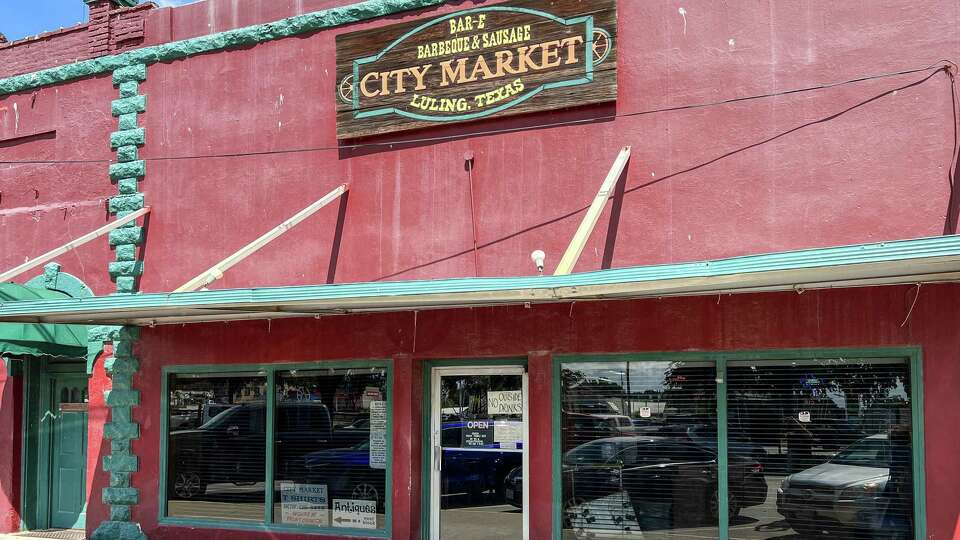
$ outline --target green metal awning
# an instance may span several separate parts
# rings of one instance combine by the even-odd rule
[[[5,357],[26,355],[31,356],[49,355],[82,358],[87,355],[87,327],[82,325],[43,324],[39,323],[0,323],[0,356]],[[13,283],[0,283],[0,304],[11,302],[31,302],[67,299],[69,295],[60,292],[42,289],[36,289]]]
[[[937,237],[744,256],[710,261],[630,267],[558,276],[448,279],[216,290],[173,293],[130,294],[96,297],[0,302],[0,322],[58,323],[147,326],[151,325],[329,315],[351,313],[419,310],[597,300],[766,292],[960,281],[960,235]]]

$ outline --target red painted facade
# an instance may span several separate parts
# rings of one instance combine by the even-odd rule
[[[725,104],[708,104],[935,66],[960,59],[960,4],[950,1],[897,2],[759,1],[714,4],[619,0],[619,97],[616,104],[431,129],[359,142],[398,144],[337,148],[334,97],[335,35],[462,9],[461,2],[235,50],[151,65],[140,90],[146,97],[143,194],[151,207],[141,291],[171,291],[343,182],[351,183],[344,208],[328,207],[230,271],[210,288],[533,274],[530,251],[544,249],[551,273],[620,147],[631,144],[634,152],[621,189],[607,207],[575,270],[688,261],[797,249],[956,233],[948,175],[956,142],[950,76],[928,70]],[[959,443],[952,414],[957,407],[960,285],[925,286],[906,325],[913,287],[449,311],[388,315],[147,328],[137,348],[143,366],[134,383],[142,390],[142,405],[134,410],[143,434],[132,446],[142,462],[132,482],[142,493],[133,515],[151,538],[250,538],[250,533],[157,526],[160,368],[168,364],[272,362],[365,358],[394,358],[394,477],[394,538],[419,538],[422,360],[433,358],[527,357],[531,377],[531,539],[550,538],[552,357],[572,353],[915,345],[924,351],[928,536],[960,539]],[[0,270],[13,266],[107,222],[106,201],[117,192],[107,176],[116,89],[107,75],[0,97],[0,161],[57,160],[72,163],[0,165]],[[348,0],[209,0],[174,9],[143,9],[143,46],[184,39],[341,5]],[[12,459],[0,458],[0,532],[18,528],[21,383],[0,373],[0,443]],[[101,437],[107,414],[101,391],[110,384],[100,362],[90,383],[89,530],[109,511],[98,499],[107,478],[99,463],[110,447]],[[29,42],[0,45],[0,77],[41,69],[73,57],[51,54],[81,31],[69,30]],[[113,254],[102,239],[57,260],[100,295],[115,290],[106,271]],[[477,239],[471,219],[470,180],[463,157],[472,152]],[[95,44],[76,38],[77,59],[104,52]],[[27,47],[43,47],[44,55],[12,66]]]
[[[154,404],[160,402],[161,368],[166,365],[261,363],[367,358],[394,359],[394,505],[396,538],[420,538],[420,430],[423,359],[476,359],[527,357],[530,376],[531,539],[551,538],[551,416],[552,362],[562,355],[649,351],[746,350],[789,348],[881,347],[920,345],[923,349],[928,538],[952,538],[960,518],[957,454],[960,450],[952,413],[960,404],[956,390],[960,377],[957,365],[960,336],[956,331],[960,285],[922,286],[920,296],[907,323],[902,325],[912,302],[915,287],[891,287],[793,293],[568,304],[542,306],[420,312],[415,323],[410,313],[239,323],[157,327],[145,330],[137,348],[142,367],[136,381],[145,405],[134,410],[144,432],[133,448],[141,458],[141,468],[132,481],[147,493],[158,493],[159,414]],[[184,528],[157,526],[158,502],[149,498],[135,508],[135,515],[151,538],[182,538]],[[250,532],[196,530],[197,535],[217,539],[247,539]],[[88,518],[95,523],[107,509],[92,506]],[[271,532],[277,538],[297,537]]]

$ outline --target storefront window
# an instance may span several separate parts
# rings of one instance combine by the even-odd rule
[[[259,373],[176,373],[167,376],[167,447],[166,516],[170,518],[232,522],[257,522],[333,532],[379,535],[386,529],[389,504],[389,479],[388,373],[384,365],[366,367],[293,369],[281,366],[268,368]],[[273,461],[268,463],[268,448],[272,447]],[[266,490],[272,477],[274,490]],[[267,398],[270,391],[276,392],[273,400]]]
[[[825,359],[821,360],[731,362],[728,366],[729,449],[731,462],[730,479],[737,477],[733,464],[742,454],[760,454],[766,476],[767,496],[760,504],[747,493],[731,492],[731,538],[772,538],[795,533],[808,538],[830,535],[862,537],[913,538],[913,522],[911,418],[911,393],[908,363],[900,360]]]
[[[598,538],[619,535],[717,537],[721,522],[726,520],[728,537],[735,540],[775,538],[912,538],[914,534],[913,394],[909,360],[894,358],[819,358],[815,357],[739,360],[736,353],[720,357],[719,365],[689,362],[634,361],[565,363],[561,365],[561,427],[562,525],[564,538]],[[726,454],[718,455],[722,434],[726,434]],[[720,520],[720,501],[726,501],[727,519]],[[718,412],[717,389],[726,391]],[[727,422],[718,424],[718,413],[723,413]]]
[[[167,516],[181,518],[220,519],[236,521],[263,521],[265,499],[265,411],[266,377],[262,374],[237,373],[233,374],[171,375],[168,384],[168,434]]]
[[[561,373],[562,489],[562,525],[564,538],[590,538],[616,534],[656,534],[670,536],[718,537],[715,369],[712,364],[683,362],[592,362],[563,364]]]
[[[387,446],[386,429],[387,378],[384,368],[281,371],[277,375],[277,407],[276,486],[274,518],[276,523],[321,527],[348,526],[379,529],[385,528]]]

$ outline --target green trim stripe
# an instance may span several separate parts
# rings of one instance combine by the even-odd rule
[[[714,363],[716,378],[716,383],[717,439],[717,460],[718,476],[717,480],[718,524],[719,540],[729,540],[729,499],[725,494],[729,493],[729,477],[728,435],[727,380],[727,364],[726,357],[720,356],[715,359]]]
[[[76,313],[93,314],[118,310],[127,310],[219,305],[274,305],[289,302],[372,298],[409,295],[458,294],[526,290],[548,290],[589,286],[647,282],[670,279],[718,277],[781,270],[801,270],[861,264],[902,262],[935,257],[960,258],[960,236],[953,235],[918,239],[747,256],[713,261],[622,268],[557,276],[498,278],[465,278],[433,280],[353,283],[244,289],[229,289],[174,293],[157,293],[77,299],[57,299],[0,303],[0,320],[27,316],[38,317]],[[143,234],[138,227],[116,229],[110,233],[111,245],[131,243],[126,235],[138,238]]]
[[[270,41],[294,36],[407,11],[440,5],[446,0],[369,0],[351,5],[328,9],[276,21],[134,50],[115,55],[110,55],[11,77],[0,80],[0,96],[114,71],[114,84],[121,84],[128,81],[143,81],[146,77],[146,65],[161,62],[169,62],[201,54],[239,47],[247,47]]]

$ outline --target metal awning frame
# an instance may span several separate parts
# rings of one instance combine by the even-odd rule
[[[765,254],[710,261],[624,268],[557,276],[502,278],[468,278],[437,280],[351,283],[341,284],[125,295],[72,299],[0,303],[0,322],[29,322],[134,325],[138,326],[295,317],[315,317],[355,313],[410,311],[565,302],[784,291],[960,281],[960,236],[943,236],[929,238]]]

